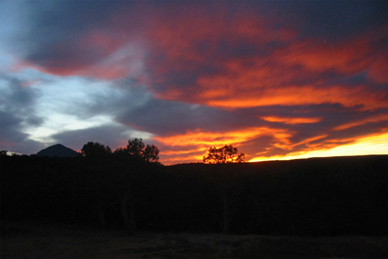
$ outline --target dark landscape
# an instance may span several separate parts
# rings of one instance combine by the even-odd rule
[[[254,0],[0,0],[0,259],[113,258],[388,258],[388,1]]]
[[[186,232],[182,233],[162,232],[139,232],[133,236],[129,236],[125,231],[114,229],[102,229],[90,227],[47,223],[16,221],[7,221],[7,230],[2,229],[1,258],[18,258],[22,259],[41,258],[61,258],[65,259],[72,258],[110,258],[114,259],[129,258],[258,258],[387,258],[388,237],[345,236],[331,237],[324,236],[318,237],[308,236],[228,235],[213,233],[196,233]]]
[[[205,257],[214,258],[323,258],[327,257],[372,258],[388,258],[388,202],[388,155],[321,158],[251,163],[213,164],[196,163],[167,166],[128,156],[116,156],[94,159],[85,156],[71,157],[8,156],[2,154],[1,159],[1,258],[201,258]]]

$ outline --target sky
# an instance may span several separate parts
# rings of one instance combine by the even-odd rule
[[[129,138],[142,138],[145,143],[156,145],[160,151],[160,162],[164,164],[199,162],[210,146],[233,145],[246,155],[245,161],[256,161],[328,156],[388,154],[388,15],[388,1],[145,1],[1,0],[0,5],[0,121],[0,149],[25,154],[33,154],[48,146],[59,143],[78,151],[89,141],[107,144],[113,149],[125,146]]]

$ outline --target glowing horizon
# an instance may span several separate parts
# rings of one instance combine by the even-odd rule
[[[274,161],[272,160],[289,160],[310,158],[319,157],[326,157],[349,156],[377,155],[388,155],[388,133],[382,135],[370,137],[366,137],[358,140],[356,143],[339,146],[330,149],[322,150],[308,151],[303,154],[292,154],[281,157],[260,157],[251,159],[249,162]],[[361,153],[360,150],[364,150]]]

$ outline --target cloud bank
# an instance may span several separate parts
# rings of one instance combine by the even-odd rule
[[[162,164],[200,161],[207,148],[212,145],[233,144],[251,160],[278,158],[328,150],[357,143],[362,139],[383,139],[388,129],[388,21],[386,17],[388,6],[386,2],[277,2],[261,1],[249,2],[189,1],[180,3],[151,1],[46,1],[41,3],[4,1],[1,5],[3,19],[0,32],[5,40],[0,45],[0,51],[6,58],[1,63],[1,88],[4,92],[1,109],[1,148],[21,152],[28,152],[51,143],[60,142],[79,150],[87,141],[99,141],[114,148],[124,144],[130,137],[142,137],[160,148]],[[388,147],[384,146],[374,152],[388,152]]]

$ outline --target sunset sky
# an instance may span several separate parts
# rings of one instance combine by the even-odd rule
[[[88,141],[99,142],[114,149],[125,145],[129,138],[142,138],[146,144],[154,144],[160,149],[160,162],[164,164],[200,162],[208,147],[231,144],[246,155],[246,161],[346,155],[388,154],[388,1],[71,1],[45,1],[1,0],[0,6],[0,149],[27,154],[33,154],[57,142],[79,151]]]

